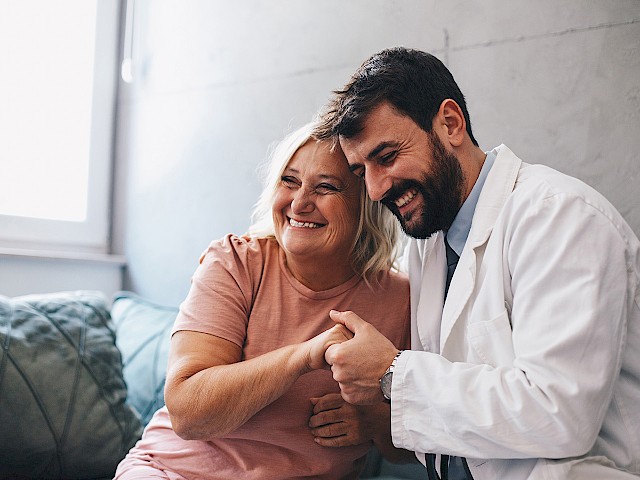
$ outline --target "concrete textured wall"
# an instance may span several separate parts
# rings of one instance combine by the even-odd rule
[[[134,29],[134,82],[121,85],[118,106],[115,177],[114,250],[127,256],[125,287],[158,302],[177,305],[186,295],[199,255],[211,240],[230,232],[243,233],[249,225],[249,213],[262,187],[255,168],[266,158],[269,145],[309,119],[365,58],[386,47],[402,45],[432,52],[449,66],[467,99],[476,138],[485,150],[503,142],[529,163],[544,163],[584,180],[606,195],[640,235],[640,157],[640,0],[447,1],[443,0],[249,0],[242,2],[199,0],[136,0]]]

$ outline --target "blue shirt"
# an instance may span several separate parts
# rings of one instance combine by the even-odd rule
[[[494,150],[488,152],[478,177],[470,193],[460,209],[446,235],[447,240],[452,249],[460,256],[469,234],[472,224],[472,220],[480,193],[490,170],[496,158],[497,154]]]

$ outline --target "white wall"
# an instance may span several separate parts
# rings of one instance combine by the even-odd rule
[[[200,0],[136,0],[134,40],[134,83],[121,86],[117,128],[114,251],[126,255],[128,264],[124,286],[161,303],[177,305],[186,295],[199,255],[211,240],[230,232],[243,233],[249,225],[249,214],[261,188],[255,167],[266,158],[268,145],[308,120],[327,99],[331,90],[342,86],[356,67],[367,57],[385,47],[403,45],[433,52],[450,67],[467,99],[476,138],[487,149],[504,142],[527,162],[547,164],[583,179],[604,193],[622,212],[636,232],[640,234],[640,200],[637,191],[640,169],[640,5],[637,0],[538,0],[491,0],[480,2],[453,0],[250,0],[239,2]]]
[[[86,290],[93,290],[102,292],[107,298],[111,298],[113,294],[122,288],[122,275],[123,259],[116,256],[107,256],[77,255],[53,255],[49,252],[42,252],[38,254],[25,254],[24,250],[17,254],[7,253],[9,249],[3,249],[0,253],[0,295],[11,297],[30,294],[49,293],[63,291]]]

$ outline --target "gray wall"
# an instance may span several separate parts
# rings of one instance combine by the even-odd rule
[[[255,169],[265,159],[270,144],[309,119],[326,100],[331,90],[343,85],[355,68],[367,57],[385,47],[403,45],[433,52],[449,66],[466,96],[476,137],[485,150],[504,142],[527,162],[547,164],[580,178],[604,193],[621,211],[636,232],[640,234],[640,200],[637,189],[640,166],[640,0],[451,1],[447,0],[250,0],[239,2],[200,0],[136,0],[134,34],[134,82],[120,85],[117,125],[114,248],[128,259],[124,286],[158,302],[177,305],[186,295],[199,255],[211,240],[230,232],[243,233],[249,225],[249,214],[262,186]]]

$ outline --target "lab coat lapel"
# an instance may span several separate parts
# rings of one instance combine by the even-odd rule
[[[446,256],[442,232],[438,232],[428,240],[412,240],[409,247],[409,253],[410,271],[420,272],[420,275],[411,275],[411,304],[412,326],[411,337],[412,349],[439,353],[439,342],[446,277]]]
[[[488,175],[478,200],[472,221],[470,233],[452,279],[443,311],[440,335],[440,351],[444,355],[453,328],[470,300],[475,287],[477,268],[477,249],[487,242],[497,218],[506,200],[514,188],[522,161],[504,145],[500,145],[497,149],[497,155],[493,166]]]

